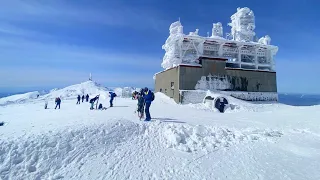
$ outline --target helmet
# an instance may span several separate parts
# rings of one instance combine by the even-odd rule
[[[146,87],[145,86],[144,91],[148,91],[148,88]]]

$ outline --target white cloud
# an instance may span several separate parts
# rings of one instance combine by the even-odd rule
[[[0,84],[0,88],[11,88],[20,87],[18,88],[26,87],[48,87],[57,86],[61,87],[61,84],[65,86],[82,82],[88,80],[89,73],[81,71],[76,71],[71,69],[49,68],[27,67],[23,67],[15,68],[11,67],[9,68],[1,69],[0,74],[1,80]],[[100,72],[98,73],[92,72],[94,80],[98,82],[107,86],[118,86],[116,85],[124,86],[128,85],[133,86],[153,86],[152,75],[148,74],[136,74],[133,72],[112,72],[106,73]]]
[[[142,29],[151,29],[156,30],[163,25],[168,23],[162,20],[156,9],[144,8],[126,7],[125,4],[120,4],[116,1],[112,3],[109,1],[103,4],[95,4],[90,1],[62,1],[58,0],[54,1],[37,1],[29,0],[31,1],[9,0],[11,1],[4,0],[0,0],[0,20],[4,21],[19,22],[32,22],[70,25],[70,23],[85,24],[95,24],[111,26],[118,26]]]

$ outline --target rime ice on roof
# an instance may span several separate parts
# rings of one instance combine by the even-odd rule
[[[223,37],[223,30],[222,23],[218,22],[219,23],[213,23],[212,34],[211,38],[212,36],[212,38],[219,37]]]
[[[180,48],[182,44],[183,38],[183,27],[179,21],[176,22],[172,23],[169,29],[170,33],[170,34],[164,45],[162,47],[166,52],[163,58],[162,67],[166,69],[170,68],[175,65],[181,64],[181,60],[179,56],[181,50]]]
[[[231,29],[231,33],[233,37],[233,40],[239,41],[243,41],[248,42],[253,41],[253,37],[255,36],[254,28],[255,30],[255,17],[253,11],[246,7],[244,8],[237,8],[237,12],[231,16],[231,23],[227,24],[232,27]]]
[[[199,57],[222,58],[228,59],[227,63],[227,67],[232,68],[237,68],[259,70],[275,71],[275,65],[273,57],[275,56],[278,50],[277,46],[270,45],[271,39],[268,35],[262,37],[257,41],[256,33],[254,32],[255,28],[255,17],[253,11],[246,7],[244,8],[238,8],[235,14],[231,15],[231,23],[227,24],[231,27],[231,33],[227,33],[225,39],[223,36],[223,27],[221,22],[213,23],[212,32],[211,37],[204,37],[199,34],[199,29],[184,35],[183,31],[183,27],[180,20],[171,24],[169,30],[170,34],[164,45],[161,48],[165,50],[165,54],[163,58],[162,67],[166,69],[182,64],[186,64],[199,65],[198,62]]]

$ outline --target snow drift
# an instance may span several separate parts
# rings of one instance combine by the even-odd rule
[[[0,106],[3,105],[5,105],[17,103],[23,103],[27,101],[32,99],[36,99],[40,93],[37,91],[33,91],[35,92],[29,92],[27,93],[14,95],[2,98],[0,98]]]

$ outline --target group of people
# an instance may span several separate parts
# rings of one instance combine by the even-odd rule
[[[97,103],[95,104],[98,104],[98,102],[100,95],[97,95],[97,96],[91,99],[90,102],[91,105],[90,110],[93,110],[94,109],[94,105],[96,101]],[[109,100],[110,106],[111,107],[113,107],[113,102],[115,97],[117,97],[116,93],[112,92],[109,92],[110,102]],[[103,107],[101,103],[100,103],[98,107],[98,109],[103,110],[108,108],[104,107]]]
[[[144,117],[144,113],[146,116],[145,121],[149,121],[151,120],[150,109],[151,104],[155,97],[153,92],[146,87],[142,88],[140,92],[136,92],[136,90],[133,94],[133,98],[131,99],[135,99],[138,100],[138,106],[137,111],[139,115],[140,118]],[[93,98],[89,100],[89,95],[87,94],[86,96],[82,95],[82,98],[79,94],[77,97],[77,103],[75,104],[80,104],[81,100],[83,104],[84,100],[84,99],[91,104],[90,109],[91,110],[95,109],[94,108],[95,103],[98,107],[97,109],[102,110],[107,109],[105,106],[104,108],[101,103],[98,105],[98,103],[100,95],[98,95]],[[117,94],[113,92],[109,92],[110,102],[109,100],[110,106],[111,107],[113,107],[113,102],[115,97],[117,97]],[[56,103],[55,109],[58,108],[60,109],[61,102],[61,98],[57,97],[55,100],[55,105]],[[47,109],[47,102],[45,105],[45,109]]]
[[[83,103],[85,98],[87,103],[89,99],[89,97],[88,93],[85,97],[83,94],[81,98],[80,95],[78,95],[77,100],[77,104],[80,104],[80,99],[82,99],[82,103]]]
[[[140,93],[137,93],[135,98],[138,100],[138,106],[137,111],[139,114],[140,120],[143,116],[145,111],[146,118],[145,121],[150,121],[151,119],[150,111],[150,107],[152,102],[155,98],[154,93],[146,87],[142,89],[141,89]]]

